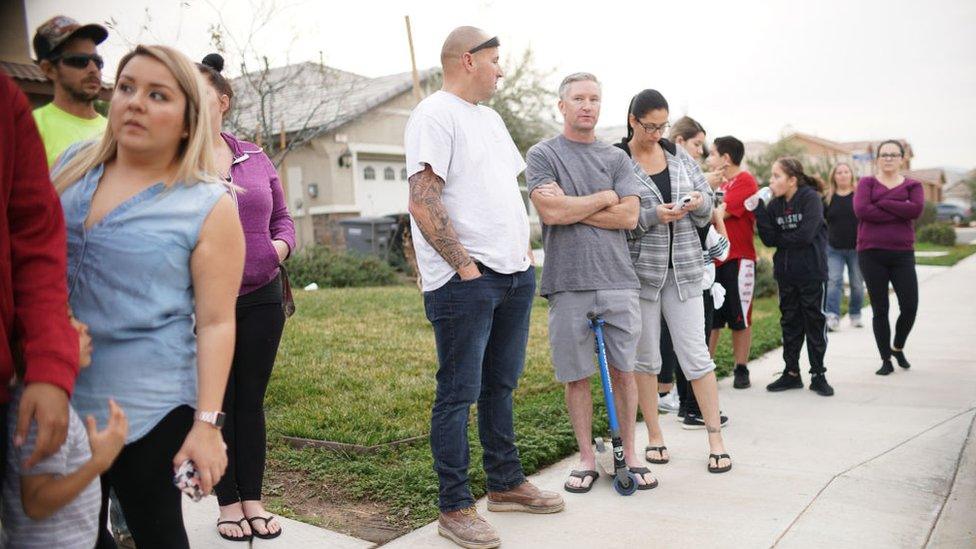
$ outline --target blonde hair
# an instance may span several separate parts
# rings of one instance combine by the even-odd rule
[[[851,174],[851,184],[852,192],[856,190],[857,180],[853,167],[848,162],[839,162],[832,167],[829,173],[828,184],[825,194],[825,203],[829,205],[833,196],[837,192],[836,175],[837,169],[841,166],[846,166]]]
[[[159,45],[139,45],[121,59],[116,74],[116,83],[127,63],[137,56],[147,56],[165,65],[177,82],[186,99],[184,122],[188,136],[181,142],[177,154],[179,163],[175,179],[188,185],[198,182],[213,183],[223,183],[215,175],[216,169],[213,147],[213,136],[209,123],[209,105],[206,99],[206,89],[197,65],[180,52],[170,47]],[[58,193],[62,193],[94,167],[115,159],[117,155],[118,142],[109,123],[100,141],[89,144],[63,165],[52,178]]]

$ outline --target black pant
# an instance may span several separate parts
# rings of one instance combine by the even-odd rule
[[[805,335],[811,374],[820,374],[825,372],[823,361],[827,346],[825,305],[826,293],[826,281],[816,281],[795,283],[786,281],[777,280],[779,288],[779,302],[781,313],[781,324],[783,343],[783,355],[786,371],[799,373],[799,359]]]
[[[114,488],[133,539],[139,549],[169,549],[190,548],[184,527],[182,513],[182,492],[173,485],[173,470],[172,459],[182,445],[193,423],[193,408],[184,405],[174,409],[145,436],[125,446],[111,468],[101,477],[102,491],[102,504],[99,517],[100,523],[99,548],[115,548],[115,543],[107,527],[109,487]]]
[[[890,360],[892,347],[899,349],[903,348],[914,323],[918,306],[918,284],[913,250],[904,251],[872,249],[858,252],[859,265],[869,293],[873,315],[873,330],[880,356],[884,360]],[[889,318],[889,298],[888,289],[889,281],[893,287],[898,300],[900,312],[896,322],[894,342],[891,341]]]
[[[689,382],[680,368],[676,368],[675,373],[677,389],[680,403],[685,406],[686,411],[700,416],[701,413],[698,402]],[[714,316],[714,302],[710,290],[703,291],[704,321],[705,330],[704,334],[706,346],[708,345]]]
[[[266,457],[266,428],[264,408],[265,393],[270,379],[285,321],[279,294],[277,302],[238,306],[237,313],[235,352],[224,398],[223,409],[226,415],[223,434],[227,449],[228,462],[226,472],[215,488],[219,505],[227,505],[240,501],[261,499]]]

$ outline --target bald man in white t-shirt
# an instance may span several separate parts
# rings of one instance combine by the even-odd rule
[[[447,38],[440,53],[445,78],[443,88],[423,100],[412,113],[405,132],[406,156],[410,190],[409,210],[427,317],[433,325],[439,360],[436,394],[431,423],[431,444],[439,485],[439,533],[464,547],[490,548],[501,544],[496,531],[476,512],[469,484],[468,414],[471,404],[478,404],[479,433],[484,452],[489,511],[560,512],[565,504],[559,494],[541,491],[525,479],[514,442],[512,393],[523,370],[535,281],[527,214],[516,179],[526,166],[498,113],[479,103],[492,97],[501,74],[497,39],[474,27],[458,27]]]

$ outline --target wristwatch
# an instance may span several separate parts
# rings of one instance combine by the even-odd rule
[[[196,411],[194,414],[194,420],[201,421],[210,424],[219,429],[223,427],[225,420],[226,414],[220,411]]]

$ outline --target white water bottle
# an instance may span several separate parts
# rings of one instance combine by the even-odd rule
[[[771,191],[769,187],[763,187],[755,194],[745,199],[744,204],[745,208],[749,211],[754,211],[759,205],[760,201],[768,203],[771,197]]]

